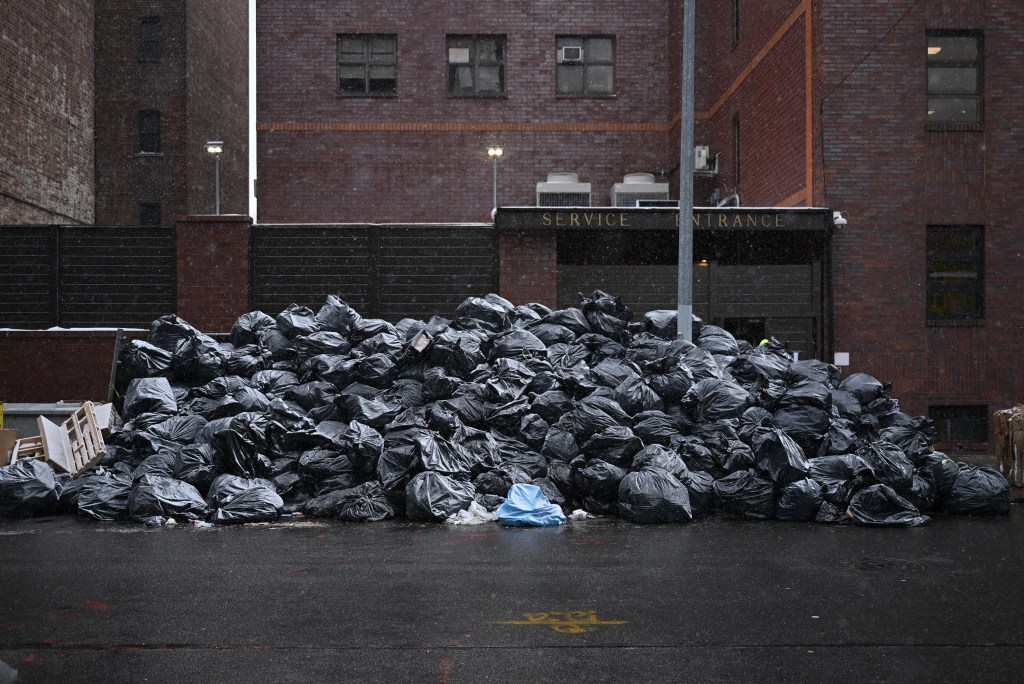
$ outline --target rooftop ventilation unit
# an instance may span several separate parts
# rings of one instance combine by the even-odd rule
[[[625,175],[623,182],[614,184],[612,191],[612,205],[616,207],[636,207],[641,200],[669,200],[669,185],[665,183],[655,183],[655,175],[648,173],[633,173]]]
[[[591,183],[579,183],[578,173],[557,172],[548,174],[547,181],[536,184],[537,206],[544,207],[591,207]]]

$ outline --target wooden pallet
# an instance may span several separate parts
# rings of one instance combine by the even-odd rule
[[[30,458],[45,460],[45,452],[43,444],[43,437],[41,435],[37,436],[18,439],[15,443],[11,453],[10,464],[12,465],[19,460]]]
[[[36,419],[44,449],[45,460],[53,466],[56,471],[69,473],[76,477],[99,462],[107,454],[102,432],[110,427],[115,416],[109,404],[96,407],[90,402],[86,402],[60,426],[41,415]]]

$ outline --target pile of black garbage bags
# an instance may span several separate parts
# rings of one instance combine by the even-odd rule
[[[100,520],[131,519],[157,525],[171,519],[226,523],[271,521],[288,512],[353,521],[378,521],[401,514],[413,520],[441,522],[475,502],[493,511],[515,483],[532,483],[564,511],[617,516],[638,523],[685,522],[703,515],[909,527],[927,522],[932,512],[977,515],[1008,514],[1009,484],[997,471],[956,462],[931,447],[936,433],[929,419],[902,414],[887,385],[861,372],[842,379],[836,367],[818,360],[793,361],[791,351],[774,339],[755,347],[694,318],[692,343],[676,338],[676,311],[650,311],[637,321],[619,299],[598,290],[575,307],[554,311],[539,304],[516,306],[496,295],[468,298],[452,319],[386,321],[365,318],[334,295],[317,311],[294,304],[274,317],[258,311],[243,315],[220,341],[170,314],[153,322],[147,340],[131,340],[118,359],[118,408],[125,424],[108,439],[104,461],[79,477],[54,476],[48,465],[30,459],[0,470],[0,515],[74,512]]]

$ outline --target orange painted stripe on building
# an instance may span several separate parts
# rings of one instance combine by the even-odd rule
[[[435,132],[439,131],[460,132],[498,131],[503,132],[648,132],[661,133],[671,129],[672,123],[640,122],[373,122],[348,121],[316,122],[286,121],[282,122],[257,122],[256,129],[261,132],[290,131],[377,132]]]
[[[702,114],[697,118],[709,118],[715,115],[718,111],[730,98],[750,74],[764,59],[781,40],[806,11],[809,3],[805,0],[785,21],[743,70],[708,112]]]

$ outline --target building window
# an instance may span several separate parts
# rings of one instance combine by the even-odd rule
[[[140,61],[149,62],[159,62],[161,55],[161,45],[162,27],[160,17],[143,17],[139,23],[139,57]]]
[[[389,97],[397,95],[397,36],[392,34],[343,34],[338,36],[338,86],[340,94],[350,96],[373,97]]]
[[[987,406],[957,405],[930,406],[928,410],[929,417],[933,422],[937,433],[936,442],[986,442],[988,438],[988,421],[989,411]]]
[[[927,122],[943,124],[982,124],[982,36],[977,32],[945,32],[935,31],[927,34]]]
[[[145,110],[140,112],[139,119],[139,148],[140,152],[153,153],[157,153],[161,151],[161,125],[160,112],[153,110]]]
[[[447,36],[448,94],[454,96],[479,97],[489,97],[505,95],[505,35],[490,35],[468,36]]]
[[[157,203],[140,203],[139,225],[144,226],[155,226],[161,224],[161,205]]]
[[[928,226],[926,239],[927,283],[927,319],[932,320],[979,320],[984,318],[984,232],[981,226]]]
[[[556,39],[557,84],[557,95],[578,95],[601,96],[614,94],[615,53],[614,38],[610,36],[561,36]]]

